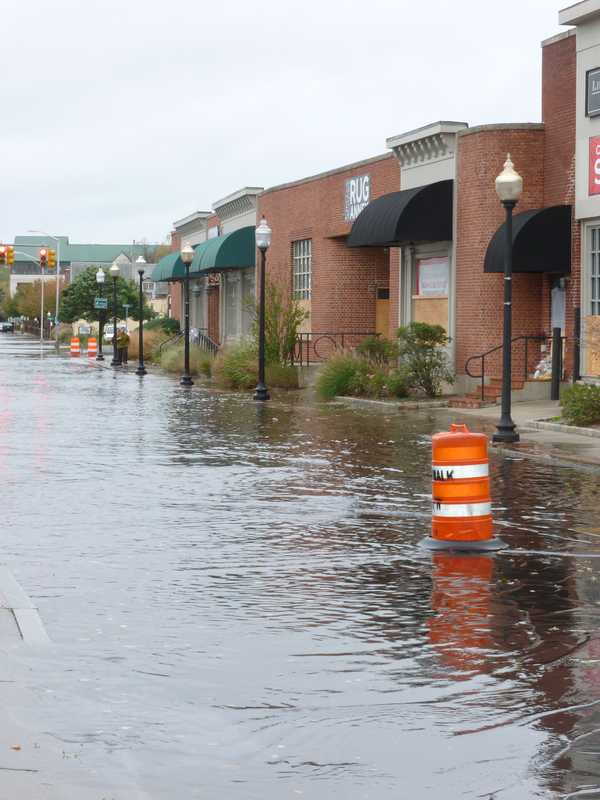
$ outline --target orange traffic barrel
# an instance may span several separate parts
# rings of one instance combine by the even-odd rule
[[[97,354],[97,341],[95,337],[89,337],[87,344],[87,353],[88,357],[95,357]]]
[[[80,341],[78,337],[72,337],[70,341],[70,356],[80,356]]]
[[[471,433],[464,424],[451,424],[451,431],[435,434],[432,439],[432,534],[423,544],[433,550],[472,550],[483,551],[496,550],[506,546],[501,541],[493,537],[488,454],[488,438],[483,434]]]

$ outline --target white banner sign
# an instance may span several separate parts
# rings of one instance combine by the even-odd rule
[[[449,288],[449,267],[448,258],[444,257],[434,257],[436,258],[420,259],[418,262],[418,296],[447,296]]]

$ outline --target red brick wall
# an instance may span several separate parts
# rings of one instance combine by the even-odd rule
[[[542,49],[542,117],[545,124],[544,185],[544,206],[570,204],[573,208],[572,241],[572,269],[571,278],[567,283],[566,310],[566,335],[572,339],[574,328],[574,310],[580,303],[580,225],[574,220],[575,190],[576,95],[576,37],[571,35],[545,45]],[[547,276],[544,283],[543,316],[546,322],[546,330],[550,331],[550,294],[552,278]],[[572,370],[572,347],[567,347],[567,371]]]
[[[310,326],[313,332],[374,331],[376,289],[389,287],[389,251],[382,248],[348,248],[344,240],[352,225],[344,221],[344,200],[345,182],[347,178],[368,173],[371,177],[371,199],[400,188],[400,171],[397,159],[391,154],[376,161],[364,162],[328,175],[318,176],[295,184],[267,190],[259,197],[258,216],[265,216],[273,232],[272,243],[267,256],[267,276],[291,290],[292,264],[292,241],[308,238],[312,239],[312,289]]]
[[[468,358],[502,343],[503,277],[499,274],[484,274],[483,269],[484,257],[491,238],[504,220],[504,210],[495,192],[494,182],[509,152],[524,181],[524,191],[515,213],[542,206],[544,197],[544,130],[539,126],[486,126],[469,130],[460,135],[457,154],[457,204],[456,283],[456,371],[460,375]],[[542,298],[543,278],[539,275],[515,274],[513,281],[513,336],[524,334],[539,334],[545,325],[542,316]],[[501,352],[485,365],[491,377],[501,377]],[[520,377],[523,372],[523,349],[515,346],[513,377]]]

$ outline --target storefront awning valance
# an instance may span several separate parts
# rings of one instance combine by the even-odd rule
[[[571,206],[563,205],[526,211],[513,216],[513,273],[548,273],[571,274]],[[484,263],[484,273],[504,273],[505,237],[505,224],[503,223],[495,233],[488,246]]]
[[[151,278],[155,282],[159,282],[173,280],[173,271],[176,263],[180,261],[178,252],[172,252],[160,259],[154,267]]]
[[[374,200],[366,206],[356,219],[346,243],[351,247],[378,247],[397,246],[409,243],[450,241],[452,237],[453,180],[445,180],[424,186],[386,194]]]
[[[256,250],[254,226],[248,226],[225,235],[213,238],[194,246],[194,258],[190,266],[190,275],[197,277],[201,274],[232,269],[240,269],[255,266],[255,256]],[[182,280],[185,275],[185,268],[178,252],[172,252],[160,259],[152,272],[152,280],[156,282]]]
[[[256,245],[255,238],[255,226],[247,226],[225,235],[210,239],[195,247],[195,254],[190,269],[190,273],[195,275],[231,269],[241,269],[255,266]]]

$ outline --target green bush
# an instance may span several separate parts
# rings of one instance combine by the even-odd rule
[[[566,388],[561,395],[562,415],[568,424],[580,426],[592,425],[600,422],[600,387],[595,385],[578,383]]]
[[[182,342],[182,344],[164,349],[160,354],[159,363],[162,368],[169,372],[179,373],[183,372],[184,364],[184,347]],[[196,347],[190,348],[190,373],[193,375],[206,375],[208,370],[208,375],[212,367],[212,363],[214,359]]]
[[[257,352],[254,343],[247,341],[242,341],[224,348],[219,352],[215,360],[212,374],[217,384],[224,388],[240,390],[255,388],[258,379]]]
[[[363,357],[381,366],[390,364],[398,359],[399,352],[399,348],[398,344],[382,337],[370,336],[364,339],[356,348],[356,352]]]
[[[290,389],[299,389],[298,371],[296,367],[290,365],[276,364],[267,364],[265,372],[267,385],[271,387]]]
[[[449,340],[442,326],[418,322],[414,322],[398,329],[400,359],[407,372],[411,386],[423,392],[429,397],[434,397],[440,394],[444,383],[453,383],[454,379],[449,367],[448,358],[444,349]]]
[[[337,396],[351,395],[357,391],[363,392],[364,362],[356,356],[350,353],[342,351],[334,354],[320,369],[315,385],[317,396],[323,400],[330,400]]]
[[[265,356],[267,364],[292,364],[298,333],[303,321],[309,317],[308,313],[302,306],[299,301],[292,297],[288,290],[284,290],[277,284],[267,281],[265,285]],[[258,346],[258,306],[254,309],[254,320],[252,330],[252,337],[257,348]]]
[[[144,328],[149,331],[154,330],[161,330],[165,333],[171,335],[175,335],[180,332],[180,321],[171,317],[158,316],[144,323]]]
[[[399,368],[393,370],[388,374],[386,384],[387,391],[390,397],[396,397],[400,398],[408,396],[410,388],[410,378],[405,368]]]

